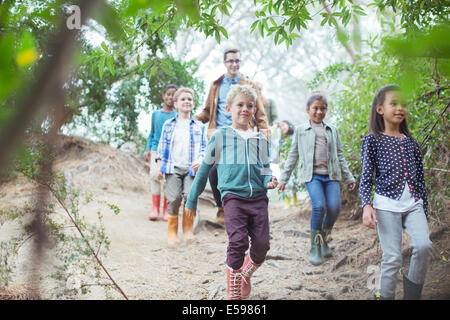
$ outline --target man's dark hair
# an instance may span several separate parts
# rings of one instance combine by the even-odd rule
[[[240,53],[240,50],[236,48],[231,48],[226,50],[225,49],[224,56],[224,60],[225,62],[228,53]]]

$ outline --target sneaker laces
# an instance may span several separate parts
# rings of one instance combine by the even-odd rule
[[[232,298],[236,297],[240,297],[241,293],[241,279],[243,279],[241,271],[236,273],[232,273],[231,277],[230,275],[231,288],[229,288],[230,293],[230,297]]]
[[[255,272],[258,267],[258,266],[254,264],[250,259],[249,261],[245,267],[243,268],[242,273],[243,278],[246,283],[248,283],[246,279],[244,278],[250,278],[253,273]]]

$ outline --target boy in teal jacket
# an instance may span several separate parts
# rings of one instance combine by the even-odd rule
[[[198,197],[204,190],[210,169],[216,162],[218,174],[218,188],[221,194],[225,213],[225,224],[229,240],[227,251],[227,286],[228,298],[234,300],[248,297],[250,290],[250,278],[253,273],[263,262],[269,249],[269,229],[267,189],[271,189],[277,187],[277,180],[271,173],[269,159],[269,143],[263,134],[250,130],[249,121],[254,115],[257,95],[254,89],[248,85],[236,85],[231,87],[230,91],[227,96],[227,104],[226,109],[232,116],[232,125],[221,128],[214,133],[209,142],[205,153],[205,157],[195,178],[186,202],[186,214],[195,215]],[[249,247],[249,236],[251,240],[250,252],[246,257],[245,253]]]

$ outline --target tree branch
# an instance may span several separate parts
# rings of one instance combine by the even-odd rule
[[[441,118],[450,106],[450,101],[447,105],[440,114],[440,115],[436,121],[435,122],[433,126],[429,131],[425,137],[420,144],[420,149],[422,149],[422,148],[429,138],[429,137],[440,120],[440,116]]]
[[[340,41],[350,56],[353,62],[354,62],[357,60],[355,55],[353,51],[350,47],[347,42],[341,41]],[[330,18],[336,21],[337,20],[333,17],[333,13],[325,2],[324,0],[322,3],[322,4],[327,13]],[[336,27],[338,32],[343,32],[337,25],[337,21],[336,23]]]

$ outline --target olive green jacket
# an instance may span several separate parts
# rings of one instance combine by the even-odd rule
[[[285,184],[287,183],[298,160],[298,183],[303,184],[312,180],[313,172],[315,141],[315,132],[309,122],[296,127],[293,136],[292,144],[284,167],[281,174],[280,183]],[[355,180],[351,173],[345,160],[341,141],[336,127],[327,124],[323,122],[325,127],[328,149],[328,171],[331,180],[343,181],[348,184],[355,182]]]

